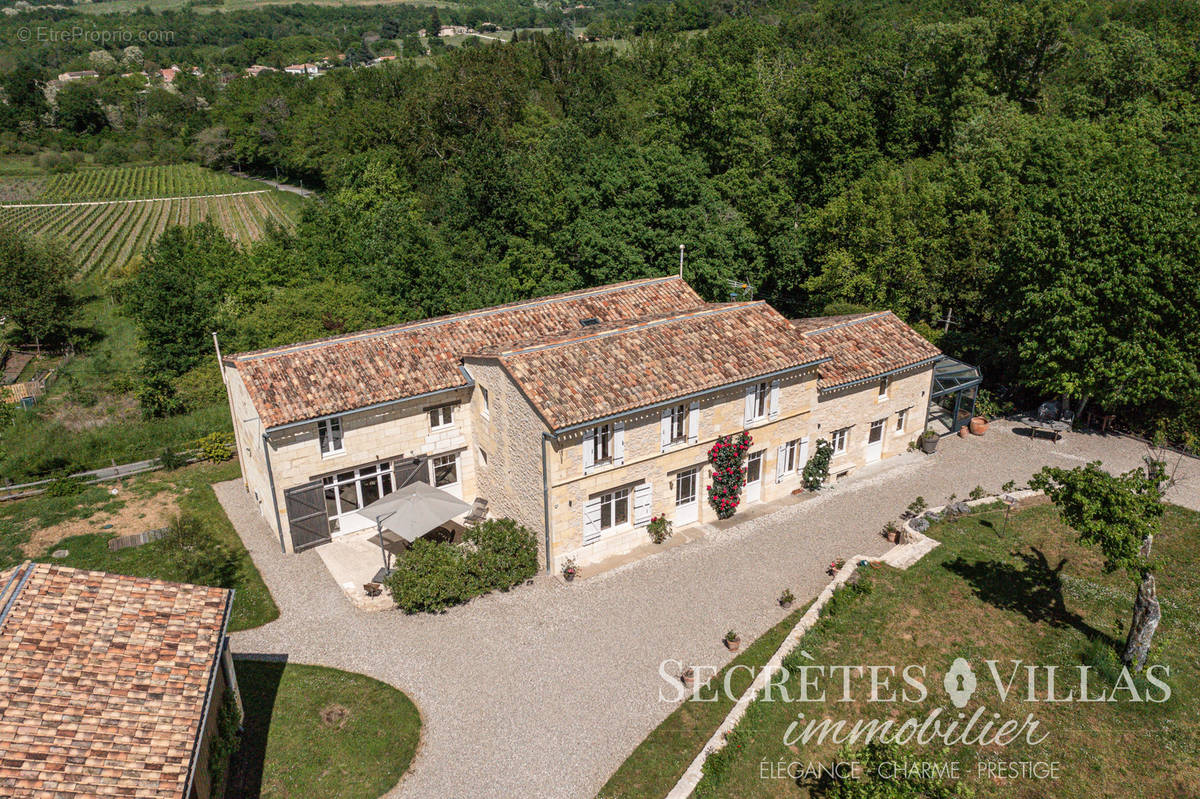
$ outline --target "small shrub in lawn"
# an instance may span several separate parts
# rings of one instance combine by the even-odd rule
[[[198,455],[201,459],[213,462],[221,462],[231,459],[236,451],[235,438],[233,432],[215,432],[198,440],[195,447]]]
[[[82,492],[86,489],[87,485],[82,479],[65,476],[60,476],[47,485],[45,492],[48,496],[57,497],[73,496]]]
[[[201,518],[186,513],[177,515],[168,525],[166,535],[160,540],[160,544],[177,564],[183,580],[191,583],[226,588],[236,588],[239,582],[240,570],[240,559],[232,550],[218,542]]]
[[[972,489],[968,495],[970,500],[977,500],[986,496],[986,492],[982,486],[978,485]]]
[[[187,464],[188,460],[186,456],[175,452],[168,446],[159,457],[159,461],[163,468],[168,471],[173,471]]]

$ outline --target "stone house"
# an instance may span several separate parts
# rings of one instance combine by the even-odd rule
[[[746,503],[770,502],[800,488],[800,473],[818,437],[835,444],[831,473],[842,477],[864,464],[902,452],[923,429],[933,367],[941,352],[889,312],[789,321],[764,302],[706,304],[680,277],[634,281],[222,359],[246,487],[286,551],[299,551],[351,532],[345,522],[362,519],[352,512],[407,481],[423,480],[464,499],[487,498],[491,515],[513,517],[538,534],[545,568],[556,569],[567,556],[582,564],[627,551],[644,542],[650,516],[666,514],[679,528],[716,518],[705,497],[710,474],[706,453],[718,436],[747,430],[754,439],[747,464]]]
[[[234,592],[220,589],[29,562],[0,573],[0,788],[1,795],[15,799],[42,797],[142,797],[146,799],[207,799],[221,794],[210,770],[210,757],[222,704],[231,701],[241,712],[241,702],[226,633]]]

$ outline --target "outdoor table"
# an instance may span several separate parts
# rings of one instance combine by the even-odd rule
[[[1024,417],[1020,420],[1029,427],[1031,431],[1031,437],[1035,437],[1040,433],[1048,433],[1052,439],[1054,443],[1057,443],[1063,433],[1071,429],[1071,422],[1055,420],[1043,420],[1032,417]]]

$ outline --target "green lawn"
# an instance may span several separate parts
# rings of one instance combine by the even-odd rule
[[[241,749],[232,759],[225,799],[287,799],[310,797],[325,799],[375,799],[394,786],[410,765],[420,741],[420,713],[404,693],[364,675],[316,666],[238,659],[236,670],[245,711],[244,732]]]
[[[779,647],[811,603],[806,603],[754,641],[702,689],[700,695],[707,699],[717,695],[717,701],[695,702],[688,701],[681,704],[645,739],[606,783],[597,796],[605,799],[661,799],[675,784],[733,706],[735,701],[720,691],[713,691],[709,686],[722,686],[727,672],[736,666],[761,667]],[[729,680],[735,695],[739,696],[752,681],[752,675],[739,668]]]
[[[179,510],[200,519],[213,538],[236,554],[239,565],[229,629],[240,630],[256,627],[278,618],[279,613],[270,593],[211,489],[210,483],[233,479],[239,474],[236,461],[222,464],[198,464],[171,472],[157,472],[131,479],[116,498],[108,493],[109,485],[93,487],[71,497],[40,496],[20,501],[0,504],[0,568],[7,568],[25,559],[20,548],[36,530],[76,519],[87,519],[98,514],[119,512],[128,502],[149,499],[154,502],[177,501]],[[72,536],[47,546],[35,559],[81,568],[177,581],[187,579],[175,551],[164,540],[111,552],[106,545],[113,536],[141,532],[145,524],[127,529],[109,529]],[[51,558],[52,551],[66,549],[71,554],[63,559]]]
[[[1013,663],[1059,666],[1057,697],[1078,686],[1078,666],[1092,666],[1088,695],[1113,689],[1121,672],[1116,659],[1130,616],[1135,586],[1126,574],[1104,574],[1097,552],[1079,546],[1052,506],[1038,506],[1013,515],[1005,532],[1002,512],[990,511],[934,526],[930,534],[944,543],[906,573],[886,568],[869,570],[870,593],[840,602],[799,644],[811,661],[794,652],[787,661],[793,672],[787,685],[793,699],[799,696],[798,666],[866,665],[925,666],[928,695],[923,702],[871,703],[869,677],[853,678],[850,702],[842,702],[841,676],[827,679],[825,702],[754,702],[722,754],[711,759],[697,797],[797,797],[830,795],[808,780],[763,778],[762,763],[831,763],[837,755],[837,746],[783,739],[801,711],[806,719],[923,721],[934,708],[955,718],[941,680],[955,658],[964,657],[975,667],[979,688],[965,710],[969,714],[982,705],[1008,719],[1022,720],[1030,712],[1048,738],[1038,746],[1021,739],[1007,746],[933,748],[913,744],[903,753],[911,759],[959,764],[966,785],[979,797],[1179,797],[1200,795],[1200,727],[1195,710],[1200,696],[1200,668],[1194,643],[1200,631],[1199,513],[1168,506],[1162,535],[1155,540],[1163,616],[1150,661],[1170,666],[1171,697],[1166,703],[1130,702],[1104,703],[1002,701],[983,661],[996,659],[1006,680]],[[618,771],[604,796],[662,795],[658,782],[651,793],[624,787],[658,780],[659,765],[644,758],[643,751],[660,732],[656,731]],[[977,763],[997,760],[1058,762],[1058,780],[977,775]],[[1045,698],[1045,670],[1037,677],[1037,688]],[[1015,681],[1024,699],[1026,671]],[[1135,683],[1143,692],[1148,684],[1140,674]],[[890,687],[906,687],[897,675]]]

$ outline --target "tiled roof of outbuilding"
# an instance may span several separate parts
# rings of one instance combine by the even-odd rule
[[[541,336],[584,330],[583,320],[597,320],[600,324],[701,307],[704,303],[684,281],[674,276],[621,283],[274,349],[237,355],[229,359],[243,379],[264,426],[268,428],[466,385],[459,361],[465,355]]]
[[[802,331],[804,338],[820,348],[823,353],[832,357],[832,362],[820,367],[818,389],[827,390],[844,386],[876,376],[937,359],[943,355],[939,349],[889,311],[831,317],[818,317],[793,320],[795,327]]]
[[[50,797],[130,797],[134,799],[183,799],[210,685],[220,655],[231,591],[41,564],[27,564],[0,574],[0,755],[0,795],[14,799]]]
[[[476,357],[498,359],[552,430],[560,430],[578,424],[767,375],[818,363],[823,355],[801,337],[785,318],[764,302],[708,305],[688,311],[615,324],[581,333],[524,342],[506,350],[483,353]]]

